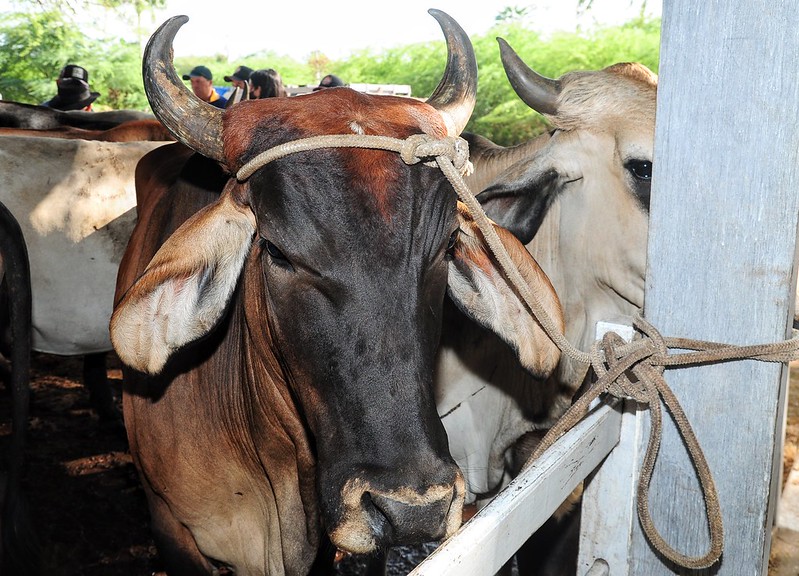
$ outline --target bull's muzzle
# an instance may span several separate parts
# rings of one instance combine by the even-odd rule
[[[462,474],[455,468],[453,482],[429,486],[423,492],[407,487],[388,490],[377,488],[364,479],[349,479],[342,491],[343,514],[339,523],[330,532],[331,541],[339,549],[356,554],[366,554],[385,547],[402,544],[413,544],[438,540],[449,537],[460,527],[465,493],[465,484]]]

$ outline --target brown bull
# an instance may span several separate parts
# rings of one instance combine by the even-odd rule
[[[221,564],[240,574],[318,574],[329,570],[333,548],[365,554],[399,543],[414,543],[446,537],[460,527],[464,479],[448,452],[446,434],[434,406],[432,379],[446,293],[472,318],[501,335],[538,374],[551,371],[559,358],[484,249],[479,232],[457,202],[453,188],[440,171],[404,154],[375,149],[296,147],[319,135],[376,135],[404,140],[416,134],[438,139],[457,137],[473,111],[477,63],[467,36],[450,17],[432,10],[446,35],[449,53],[445,76],[428,102],[360,94],[347,88],[330,89],[299,98],[246,101],[221,112],[194,98],[175,74],[170,59],[172,39],[186,17],[172,18],[155,33],[145,54],[145,86],[154,112],[184,144],[221,164],[232,175],[220,199],[201,194],[167,194],[158,174],[136,175],[153,188],[137,190],[139,219],[119,271],[116,308],[111,323],[112,342],[126,366],[124,408],[132,452],[147,494],[157,543],[171,574],[211,574]],[[558,302],[547,280],[517,240],[499,229],[504,244],[532,286],[547,295],[551,314],[559,316]],[[291,147],[271,160],[259,161],[261,153],[286,145]],[[176,165],[162,164],[166,178],[175,178]],[[187,159],[179,152],[177,166]]]

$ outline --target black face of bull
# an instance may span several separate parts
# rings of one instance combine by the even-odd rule
[[[441,313],[447,282],[446,250],[456,225],[454,192],[438,170],[423,166],[405,167],[396,154],[378,151],[323,151],[295,155],[265,167],[250,179],[248,189],[256,224],[271,333],[294,394],[314,436],[318,459],[319,493],[333,543],[352,552],[367,552],[390,543],[441,538],[458,518],[464,483],[447,450],[447,440],[431,394],[433,362],[441,327]],[[362,164],[392,175],[378,186],[337,170],[307,172],[309,155],[334,158],[333,162],[314,159],[314,165]]]

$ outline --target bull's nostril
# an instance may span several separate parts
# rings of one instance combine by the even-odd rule
[[[377,542],[384,543],[392,541],[394,537],[394,529],[390,517],[388,517],[379,504],[380,496],[377,494],[377,503],[371,492],[363,492],[361,502],[363,511],[366,517],[370,528]]]
[[[389,496],[378,494],[371,494],[370,499],[374,509],[374,514],[370,514],[371,519],[380,516],[382,520],[382,532],[375,532],[392,536],[392,541],[396,544],[408,544],[441,539],[446,533],[446,519],[452,502],[451,498],[436,499],[430,502],[412,503],[398,500]]]

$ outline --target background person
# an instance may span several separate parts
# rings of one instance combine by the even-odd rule
[[[328,74],[322,78],[318,86],[312,90],[315,91],[322,89],[336,87],[341,87],[346,85],[338,76],[332,74]]]
[[[215,107],[224,109],[228,99],[223,97],[214,89],[212,72],[206,66],[200,65],[193,68],[189,74],[183,74],[182,79],[190,81],[192,90],[197,97],[203,101],[208,103]]]
[[[238,66],[232,74],[228,76],[224,76],[224,80],[231,83],[235,89],[237,87],[239,88],[244,89],[249,80],[253,70],[246,66]]]
[[[280,74],[275,70],[270,68],[258,70],[252,73],[250,77],[250,98],[254,99],[274,97],[287,97],[287,92],[283,84]]]
[[[57,95],[41,105],[64,111],[80,110],[91,111],[93,102],[99,97],[100,93],[91,91],[88,81],[89,75],[86,69],[78,65],[68,64],[62,68],[56,81],[57,89]]]

